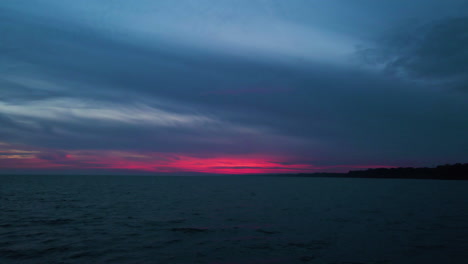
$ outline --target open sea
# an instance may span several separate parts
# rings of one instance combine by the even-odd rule
[[[468,263],[468,181],[372,179],[318,178],[241,176],[172,176],[5,176],[0,176],[0,263],[203,263],[224,264],[247,263],[313,263],[342,264],[429,263]]]

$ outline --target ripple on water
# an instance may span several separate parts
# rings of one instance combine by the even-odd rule
[[[187,234],[193,234],[209,232],[210,230],[207,228],[201,228],[185,227],[182,227],[178,228],[171,228],[168,230],[175,232],[179,232]]]

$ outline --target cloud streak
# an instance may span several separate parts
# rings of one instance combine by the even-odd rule
[[[169,127],[188,126],[197,126],[208,125],[217,121],[213,119],[202,115],[177,113],[164,110],[142,104],[131,105],[113,104],[108,102],[90,101],[63,98],[59,99],[44,100],[31,102],[27,105],[20,105],[8,103],[0,103],[0,112],[16,118],[25,118],[42,119],[54,121],[71,121],[73,120],[77,122],[90,121],[120,123],[135,125],[143,125]]]

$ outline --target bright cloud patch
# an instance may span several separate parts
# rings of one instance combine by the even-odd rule
[[[205,116],[193,114],[176,113],[149,106],[142,104],[130,105],[126,105],[107,103],[96,101],[88,101],[69,99],[50,99],[52,100],[34,101],[24,104],[19,104],[0,102],[0,113],[25,118],[34,118],[64,121],[83,119],[110,122],[116,122],[132,124],[141,124],[170,127],[185,126],[195,126],[215,122],[215,120]]]

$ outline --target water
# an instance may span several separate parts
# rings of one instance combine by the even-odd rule
[[[375,264],[392,263],[464,263],[468,257],[468,181],[343,179],[259,177],[190,177],[68,176],[0,176],[0,263],[216,263],[220,264],[247,263],[367,263]]]

